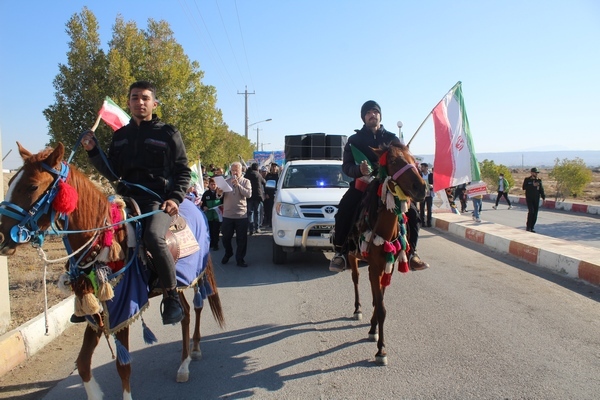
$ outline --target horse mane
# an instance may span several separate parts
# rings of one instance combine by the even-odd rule
[[[110,203],[107,198],[107,195],[101,191],[93,181],[76,167],[71,164],[67,183],[74,187],[78,194],[77,208],[69,216],[69,225],[70,229],[83,230],[98,228],[112,223],[110,216]],[[81,236],[83,240],[80,241],[83,243],[92,236],[95,232],[87,232],[79,234],[70,235],[69,241],[73,235],[73,242],[81,242],[74,237]],[[125,239],[124,238],[115,238],[120,242]],[[74,248],[78,247],[77,243],[72,243]]]

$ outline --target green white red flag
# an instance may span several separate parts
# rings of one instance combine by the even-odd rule
[[[433,178],[434,192],[461,184],[480,180],[480,169],[477,161],[462,93],[461,82],[458,82],[433,110],[433,114],[435,134],[435,148]]]
[[[115,103],[107,96],[104,101],[102,106],[98,114],[101,119],[115,131],[123,126],[128,124],[130,120],[130,116]]]

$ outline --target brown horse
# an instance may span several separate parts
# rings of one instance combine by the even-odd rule
[[[423,201],[426,191],[426,184],[418,170],[415,160],[406,145],[392,144],[373,151],[379,156],[379,176],[370,183],[365,192],[363,210],[354,231],[349,239],[355,242],[357,250],[349,254],[348,260],[352,273],[352,279],[354,284],[355,302],[354,318],[358,320],[362,319],[362,314],[358,288],[359,273],[358,266],[359,259],[367,262],[374,308],[368,335],[370,340],[377,341],[376,363],[380,365],[388,365],[384,342],[384,323],[386,315],[384,300],[385,288],[390,284],[391,274],[395,266],[402,272],[409,272],[406,256],[407,249],[405,210],[409,201]]]
[[[79,305],[88,321],[77,363],[78,370],[89,398],[102,398],[103,394],[92,375],[91,366],[92,355],[103,334],[115,336],[119,357],[125,352],[125,356],[117,359],[116,366],[122,382],[123,398],[131,398],[130,374],[132,369],[128,359],[129,335],[129,326],[148,305],[148,297],[161,293],[155,291],[149,294],[149,286],[147,281],[137,291],[141,296],[139,303],[129,314],[125,313],[125,321],[113,321],[117,314],[109,309],[113,304],[123,310],[123,305],[133,304],[134,279],[128,275],[140,277],[143,265],[136,270],[134,261],[140,259],[132,249],[140,247],[127,240],[127,232],[133,229],[111,224],[115,208],[107,198],[85,174],[63,161],[64,147],[60,142],[54,150],[50,148],[33,155],[17,143],[24,165],[10,181],[6,199],[0,208],[0,253],[9,256],[15,254],[17,246],[30,241],[40,246],[47,230],[60,224],[66,229],[62,216],[68,213],[68,230],[65,239],[65,246],[70,254],[79,257],[74,269],[77,275],[95,266],[102,240],[108,251],[116,257],[111,258],[110,266],[117,269],[112,280],[105,276],[104,283],[113,284],[108,289],[113,297],[103,301],[97,291],[96,298],[85,291],[91,287],[88,277],[70,281],[76,296],[76,314]],[[197,255],[197,272],[202,265],[202,273],[191,275],[196,294],[194,300],[196,318],[190,352],[190,306],[182,291],[178,291],[185,316],[181,324],[183,338],[181,364],[177,373],[177,382],[188,381],[190,360],[201,358],[200,343],[200,322],[202,298],[207,298],[213,315],[220,326],[224,327],[224,320],[208,247],[208,241],[204,240],[206,247],[178,262],[178,285],[181,290],[180,263]],[[192,210],[200,216],[200,222],[196,223],[194,233],[197,238],[202,234],[208,238],[207,222],[198,209],[186,200],[181,206],[180,211],[183,215],[184,203],[189,203]],[[95,269],[95,275],[100,275],[100,270]],[[126,252],[131,256],[124,260]],[[188,217],[188,225],[193,225]],[[81,249],[83,256],[77,254]]]

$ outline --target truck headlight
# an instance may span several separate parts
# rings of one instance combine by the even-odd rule
[[[298,218],[299,218],[299,215],[297,211],[295,206],[293,204],[285,203],[277,203],[276,206],[276,211],[277,215],[285,217]]]

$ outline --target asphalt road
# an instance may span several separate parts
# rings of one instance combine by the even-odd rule
[[[382,368],[374,364],[375,344],[367,341],[368,321],[372,309],[366,266],[361,267],[361,288],[364,317],[362,322],[352,321],[353,299],[350,273],[331,274],[327,268],[328,260],[320,253],[292,254],[284,267],[271,264],[271,237],[267,234],[249,237],[248,268],[219,264],[223,251],[216,252],[217,276],[228,329],[221,331],[207,311],[203,319],[203,360],[192,362],[190,381],[182,384],[175,383],[180,354],[179,327],[161,326],[156,299],[145,314],[145,320],[159,339],[159,343],[149,346],[143,345],[140,322],[132,328],[133,397],[140,399],[208,399],[231,398],[288,399],[363,399],[367,398],[454,399],[596,399],[600,390],[600,289],[562,277],[489,250],[483,246],[433,230],[422,231],[419,246],[420,255],[433,266],[425,271],[394,275],[385,299],[387,307],[386,334],[389,365]],[[94,374],[108,399],[122,398],[118,376],[104,339],[93,356]],[[79,378],[76,373],[60,381],[44,399],[86,398]]]

